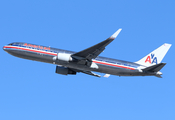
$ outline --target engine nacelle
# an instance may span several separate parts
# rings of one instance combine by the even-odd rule
[[[57,55],[57,59],[60,60],[68,62],[73,60],[72,59],[71,54],[59,53]]]
[[[63,67],[59,66],[56,66],[56,71],[54,71],[58,74],[67,75],[69,74],[76,75],[76,72],[72,70],[71,70],[68,68]]]
[[[62,53],[58,53],[56,57],[53,58],[53,60],[59,60],[68,62],[73,60],[71,56],[71,54]]]

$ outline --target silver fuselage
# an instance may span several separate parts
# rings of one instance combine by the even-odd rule
[[[144,68],[144,66],[131,62],[124,61],[120,60],[103,57],[98,56],[97,58],[92,60],[98,67],[98,69],[94,68],[91,68],[87,66],[73,62],[66,62],[58,60],[56,62],[53,58],[59,53],[74,54],[75,52],[59,49],[49,47],[38,45],[31,44],[19,42],[16,42],[16,45],[15,43],[4,46],[3,49],[10,54],[14,56],[26,59],[43,62],[54,64],[70,68],[74,69],[78,69],[84,71],[92,71],[109,74],[121,76],[146,76],[155,75],[155,73],[149,73],[141,71],[140,68]]]

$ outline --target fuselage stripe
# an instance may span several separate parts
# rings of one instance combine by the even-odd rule
[[[101,62],[99,61],[92,61],[95,63],[107,65],[117,67],[128,69],[134,70],[136,69],[128,67],[124,66],[121,66],[114,64]]]

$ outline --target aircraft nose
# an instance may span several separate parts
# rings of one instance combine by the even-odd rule
[[[5,46],[3,46],[3,50],[5,50]]]
[[[6,46],[3,46],[3,50],[6,51]]]

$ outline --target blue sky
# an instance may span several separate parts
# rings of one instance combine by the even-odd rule
[[[75,76],[66,76],[55,74],[55,65],[32,61],[18,58],[10,55],[1,49],[0,70],[0,119],[3,120],[59,120],[57,119],[66,120],[74,119],[77,120],[114,120],[118,119],[123,120],[153,120],[157,119],[162,120],[175,120],[175,95],[174,58],[174,46],[172,46],[163,60],[167,65],[160,71],[164,73],[162,79],[154,77],[126,77],[110,76],[108,79],[104,78],[98,78],[80,73]],[[102,0],[75,1],[37,0],[20,0],[12,1],[8,0],[0,2],[0,43],[1,47],[12,42],[24,42],[49,46],[64,49],[75,51],[79,51],[84,49],[104,40],[113,34],[119,28],[123,29],[117,38],[105,50],[101,55],[102,56],[135,62],[149,53],[164,43],[168,43],[175,44],[175,21],[175,0],[154,0],[142,1],[134,0],[130,1],[124,0],[110,0],[106,1]]]

